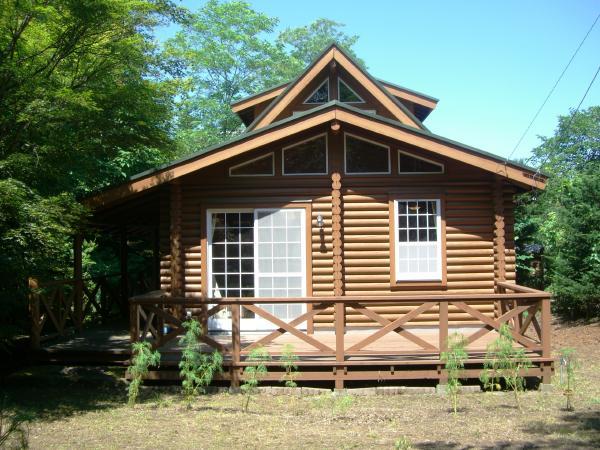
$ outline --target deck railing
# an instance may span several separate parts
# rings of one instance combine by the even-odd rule
[[[116,308],[127,311],[126,298],[122,301],[119,286],[121,274],[110,274],[97,277],[74,279],[66,279],[41,282],[34,278],[29,278],[29,308],[31,324],[30,340],[32,348],[39,349],[42,341],[48,338],[63,336],[70,330],[76,330],[81,331],[87,319],[107,321],[111,319],[111,315]],[[138,292],[149,289],[142,277],[130,275],[127,282],[131,292]]]
[[[288,333],[301,341],[305,350],[297,353],[306,364],[332,366],[336,387],[343,387],[344,379],[349,379],[347,368],[354,365],[392,364],[389,358],[414,356],[431,357],[439,361],[442,352],[446,351],[449,331],[452,325],[449,314],[449,307],[468,315],[482,326],[466,338],[470,345],[491,332],[498,331],[503,324],[508,324],[514,340],[540,361],[551,361],[550,332],[550,293],[498,281],[498,293],[461,295],[452,294],[359,297],[243,298],[195,299],[170,297],[159,291],[130,299],[131,341],[149,340],[155,349],[161,347],[185,332],[182,326],[186,311],[192,311],[206,325],[210,317],[227,307],[231,312],[231,334],[225,343],[206,333],[199,339],[206,345],[223,353],[230,361],[232,386],[238,385],[245,358],[255,347],[271,345],[278,336]],[[274,325],[275,329],[251,342],[242,343],[240,324],[242,307]],[[419,315],[438,310],[438,338],[436,343],[425,340],[407,326]],[[351,309],[369,318],[376,327],[370,327],[368,334],[362,332],[360,340],[347,341],[346,312]],[[307,331],[299,326],[313,320],[316,316],[332,310],[335,341],[323,339],[324,334]],[[264,309],[261,305],[299,303],[310,305],[307,311],[289,322],[282,320]],[[413,344],[415,348],[410,350],[373,350],[372,344],[390,333],[397,333]],[[375,310],[373,305],[411,304],[409,311],[391,320]],[[471,302],[491,301],[498,306],[493,317],[480,312]],[[540,374],[546,382],[550,375],[550,365],[540,365]],[[438,365],[439,378],[443,381],[445,371]],[[475,354],[485,351],[484,347],[470,352]],[[271,354],[277,358],[277,352]]]

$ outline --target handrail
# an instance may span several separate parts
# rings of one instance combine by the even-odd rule
[[[504,281],[496,281],[496,285],[505,289],[508,289],[520,293],[529,293],[536,294],[549,298],[553,295],[547,292],[528,287],[515,284]]]
[[[212,298],[200,297],[194,298],[172,297],[165,293],[161,295],[142,295],[129,298],[130,304],[146,305],[160,303],[171,305],[194,305],[209,304],[232,305],[246,305],[258,303],[271,304],[286,303],[305,303],[310,304],[333,303],[354,303],[358,302],[377,303],[397,303],[402,302],[406,303],[427,301],[440,302],[447,302],[469,300],[477,301],[486,300],[529,299],[542,300],[551,298],[551,294],[541,291],[534,292],[481,294],[442,294],[383,296],[343,296],[309,297],[263,298],[253,297],[231,298]]]

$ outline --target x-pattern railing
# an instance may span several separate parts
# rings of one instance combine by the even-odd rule
[[[495,294],[456,295],[450,294],[435,295],[384,297],[353,297],[259,298],[187,299],[169,297],[159,291],[150,296],[139,296],[131,299],[132,340],[151,340],[155,348],[163,346],[184,332],[182,321],[185,310],[193,310],[204,324],[208,323],[208,319],[226,308],[231,309],[231,342],[219,342],[205,332],[200,341],[238,360],[257,347],[273,344],[276,339],[285,334],[293,336],[304,344],[301,354],[305,356],[333,357],[341,362],[353,356],[367,356],[383,353],[399,355],[409,353],[438,355],[446,349],[451,312],[467,314],[480,325],[479,329],[466,336],[471,349],[485,351],[484,338],[490,333],[497,332],[504,323],[508,324],[515,342],[532,352],[548,353],[544,334],[548,334],[550,294],[506,283],[498,283],[500,292]],[[241,343],[240,312],[242,307],[273,325],[274,329],[250,342]],[[357,342],[345,342],[346,316],[350,309],[370,319],[377,328]],[[423,313],[437,313],[439,338],[435,345],[410,330],[409,326]],[[324,340],[322,333],[309,333],[299,326],[313,320],[316,316],[326,313],[330,314],[334,311],[333,328],[336,338],[334,346]],[[285,321],[263,308],[260,304],[278,304],[283,303],[305,303],[311,305],[306,312],[290,321]],[[379,340],[391,333],[397,333],[416,347],[412,350],[379,352],[373,349]],[[372,307],[391,304],[415,305],[409,311],[390,320]],[[475,307],[473,302],[494,301],[500,304],[499,313],[494,316],[485,314]]]

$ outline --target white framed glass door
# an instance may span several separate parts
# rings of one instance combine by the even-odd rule
[[[268,298],[301,297],[306,295],[306,261],[305,210],[301,208],[259,208],[261,209],[207,210],[208,254],[208,295],[215,298],[232,297],[259,297]],[[306,304],[260,304],[259,306],[284,321],[289,321],[306,311]],[[275,330],[276,326],[242,307],[241,320],[241,328],[245,331]],[[224,310],[209,319],[209,329],[231,331],[231,315],[229,310]]]

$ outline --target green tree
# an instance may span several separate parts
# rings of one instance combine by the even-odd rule
[[[230,104],[243,97],[284,81],[277,68],[284,55],[275,44],[266,39],[274,30],[278,20],[252,9],[248,3],[241,1],[222,2],[217,0],[209,0],[174,37],[166,43],[165,58],[174,62],[181,69],[177,81],[179,99],[178,104],[177,129],[178,137],[188,152],[199,150],[206,146],[226,139],[241,131],[241,120],[230,110]]]
[[[521,255],[519,270],[519,280],[538,287],[546,287],[553,292],[555,311],[573,318],[583,316],[590,317],[600,315],[600,106],[595,106],[583,111],[559,118],[559,125],[553,137],[543,139],[543,144],[534,150],[534,163],[551,176],[544,192],[535,191],[519,197],[515,226],[517,249]],[[542,279],[531,272],[526,260],[532,256],[527,252],[530,243],[537,243],[544,248],[544,273]]]
[[[0,9],[0,237],[3,252],[0,258],[1,314],[10,316],[0,317],[2,325],[9,319],[11,325],[24,326],[25,315],[23,294],[26,276],[37,275],[42,278],[69,275],[70,237],[77,229],[85,212],[76,201],[78,197],[123,179],[129,175],[171,158],[174,151],[171,138],[172,92],[169,84],[161,81],[162,69],[152,31],[156,25],[183,18],[186,14],[167,0],[66,0],[53,2],[42,0],[3,0]]]
[[[342,29],[345,25],[335,21],[323,18],[321,18],[308,25],[296,28],[289,28],[280,33],[276,41],[288,50],[289,55],[294,61],[294,66],[300,72],[309,64],[331,43],[335,43],[345,50],[355,59],[364,66],[364,62],[358,58],[353,50],[354,45],[358,42],[359,36],[346,34]]]

